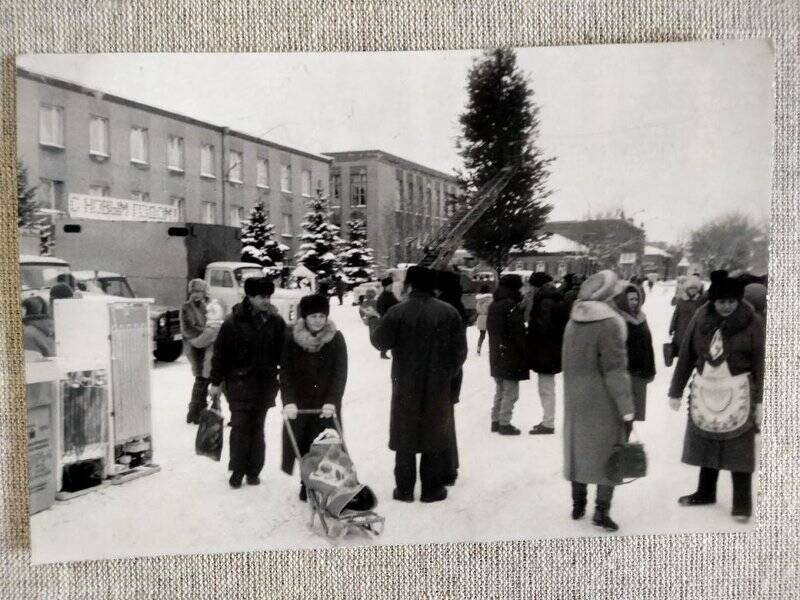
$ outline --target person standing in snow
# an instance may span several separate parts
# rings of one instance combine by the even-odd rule
[[[207,398],[210,381],[208,372],[204,372],[204,365],[207,364],[206,358],[210,358],[216,333],[212,337],[206,330],[207,318],[208,286],[203,279],[192,279],[188,285],[188,297],[181,307],[180,312],[180,323],[184,346],[184,352],[191,366],[194,382],[186,418],[186,422],[190,424],[198,424],[200,415],[207,407]]]
[[[752,512],[751,481],[755,466],[755,432],[761,421],[761,392],[763,385],[765,346],[764,324],[749,303],[743,301],[744,289],[739,280],[717,277],[708,292],[708,303],[698,309],[683,341],[669,391],[670,405],[673,410],[679,410],[683,391],[693,374],[689,399],[689,413],[683,447],[682,462],[700,468],[697,490],[693,493],[679,498],[681,506],[695,506],[715,503],[719,470],[731,471],[733,486],[732,516],[737,520],[748,521]],[[719,401],[720,396],[727,399],[723,406]]]
[[[587,484],[596,484],[597,488],[593,524],[608,531],[615,531],[619,528],[609,515],[614,487],[622,481],[608,477],[606,467],[616,445],[624,443],[627,437],[627,423],[634,419],[634,410],[631,383],[627,368],[626,329],[625,321],[610,304],[615,294],[617,276],[610,269],[593,274],[582,285],[565,331],[562,356],[564,387],[564,477],[572,483],[572,518],[576,520],[584,517],[587,500]]]
[[[384,316],[392,306],[399,303],[399,301],[394,294],[392,290],[393,284],[393,278],[390,276],[381,280],[382,291],[377,300],[377,311],[380,316]],[[387,359],[389,358],[385,351],[382,351],[379,356],[383,359]]]
[[[394,306],[381,318],[374,310],[369,316],[371,342],[377,350],[392,350],[392,391],[389,448],[395,452],[395,481],[394,500],[413,502],[416,477],[416,454],[420,454],[421,502],[433,502],[445,500],[448,490],[444,487],[443,464],[451,444],[450,435],[453,417],[452,385],[466,358],[467,349],[465,332],[460,315],[453,307],[433,297],[435,281],[431,270],[413,265],[406,274],[407,299]]]
[[[245,298],[235,306],[222,325],[214,343],[209,393],[214,404],[218,404],[223,384],[231,412],[230,456],[229,469],[232,473],[229,482],[232,488],[240,488],[245,475],[249,485],[258,485],[265,458],[264,423],[268,409],[274,406],[279,387],[278,373],[286,332],[286,324],[270,301],[274,288],[273,281],[264,277],[246,278],[244,286]]]
[[[341,275],[338,275],[335,280],[334,287],[336,295],[339,302],[339,306],[343,306],[343,297],[347,290],[347,285]]]
[[[514,406],[519,396],[519,382],[529,379],[526,336],[521,292],[522,280],[518,274],[506,274],[501,277],[487,316],[487,327],[489,338],[490,362],[490,375],[495,379],[496,389],[491,414],[491,431],[504,435],[520,435],[520,430],[511,424]]]
[[[569,275],[565,277],[566,282],[566,286],[562,291],[561,289],[565,301],[567,316],[571,313],[572,307],[577,298],[580,287],[585,279],[584,275],[578,274],[572,274],[571,277]]]
[[[684,338],[688,327],[691,320],[698,308],[703,304],[705,300],[703,296],[703,286],[699,277],[692,276],[684,278],[681,284],[681,292],[677,294],[674,303],[675,307],[669,327],[669,334],[672,338],[673,356],[678,356]]]
[[[528,432],[533,435],[554,434],[555,406],[555,375],[562,370],[561,360],[563,335],[569,316],[563,296],[552,282],[552,277],[542,271],[531,275],[529,281],[534,292],[528,319],[527,336],[527,353],[531,370],[537,374],[539,399],[542,407],[542,420]]]
[[[281,357],[280,374],[280,388],[284,414],[290,421],[301,456],[306,454],[315,438],[326,428],[334,426],[332,417],[335,412],[341,419],[342,399],[348,375],[348,359],[345,339],[333,321],[329,319],[330,307],[328,298],[320,295],[309,295],[302,298],[299,304],[299,318],[288,331]],[[288,432],[284,427],[282,442],[282,470],[291,476],[294,467],[295,457]],[[320,409],[320,414],[298,414],[299,409]],[[307,493],[305,487],[301,482],[300,500],[305,502]]]
[[[628,359],[628,371],[630,376],[634,406],[634,421],[644,421],[646,414],[646,403],[647,385],[654,380],[656,372],[652,335],[648,325],[646,316],[641,309],[642,297],[641,290],[637,287],[621,280],[617,285],[614,302],[627,327],[627,339],[626,343]]]
[[[480,356],[483,343],[487,334],[487,320],[489,307],[493,299],[491,291],[491,287],[488,283],[483,283],[480,288],[480,292],[476,296],[476,311],[477,315],[476,322],[476,326],[479,332],[479,336],[477,346],[477,355]]]

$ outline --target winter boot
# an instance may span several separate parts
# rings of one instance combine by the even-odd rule
[[[307,500],[307,493],[305,485],[302,482],[301,485],[299,494],[299,498],[301,502],[306,502]]]
[[[593,514],[592,522],[595,526],[599,527],[609,532],[613,532],[619,529],[618,525],[612,520],[608,513],[610,507],[605,503],[597,503],[594,515]]]
[[[230,487],[234,489],[238,489],[241,488],[244,475],[243,473],[236,472],[234,471],[231,476],[229,480]]]
[[[446,500],[448,493],[446,487],[442,487],[437,490],[433,492],[429,493],[423,493],[420,498],[420,501],[424,503],[431,503]]]
[[[500,425],[498,421],[492,421],[491,424],[491,432],[497,432],[499,431],[499,427]]]
[[[578,482],[572,482],[572,497],[573,507],[571,516],[573,520],[579,520],[584,516],[587,503],[587,488],[586,484],[576,483]]]
[[[695,493],[683,496],[678,499],[678,503],[682,506],[695,506],[713,504],[716,502],[716,498],[712,496],[707,496],[696,491]]]
[[[511,424],[500,424],[498,428],[498,433],[501,435],[513,436],[520,435],[520,430]]]
[[[398,501],[410,503],[414,501],[414,497],[413,492],[409,493],[405,492],[401,492],[397,487],[393,491],[393,499]]]
[[[260,479],[257,475],[251,476],[252,475],[247,475],[246,480],[247,484],[252,486],[256,486],[260,484]]]

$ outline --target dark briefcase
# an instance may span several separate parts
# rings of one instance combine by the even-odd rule
[[[645,476],[647,472],[647,459],[643,444],[638,441],[615,445],[614,451],[610,457],[606,466],[606,473],[608,478],[613,481],[629,479],[637,479]]]
[[[668,342],[663,344],[663,352],[664,362],[667,367],[671,367],[675,357],[674,348],[672,342]]]

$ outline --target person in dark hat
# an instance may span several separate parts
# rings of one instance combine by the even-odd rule
[[[213,403],[217,403],[224,383],[226,396],[231,411],[230,458],[229,469],[232,473],[229,482],[232,488],[240,488],[245,475],[249,485],[259,485],[259,475],[264,465],[265,455],[264,423],[268,409],[274,406],[278,390],[278,371],[286,333],[286,323],[269,302],[274,290],[274,283],[266,277],[246,278],[244,286],[245,298],[233,308],[231,313],[224,321],[214,343],[209,393]]]
[[[491,414],[491,431],[504,435],[520,435],[520,430],[511,424],[514,406],[519,396],[519,381],[529,380],[529,373],[526,336],[521,292],[522,280],[517,274],[506,274],[501,277],[493,295],[494,299],[488,310],[487,327],[489,338],[490,362],[490,375],[495,379],[496,389]]]
[[[732,516],[739,521],[748,521],[752,512],[751,480],[755,467],[755,434],[761,420],[761,395],[764,373],[765,334],[763,321],[750,304],[744,301],[744,287],[741,281],[714,273],[708,295],[708,303],[698,309],[682,344],[669,391],[670,405],[676,411],[680,409],[683,392],[691,377],[689,412],[681,462],[700,468],[697,491],[677,499],[682,506],[695,506],[716,503],[717,481],[720,469],[731,471],[733,486]],[[721,397],[728,399],[723,406],[717,401]]]
[[[385,315],[391,307],[399,303],[399,301],[393,293],[393,278],[390,276],[381,280],[382,291],[377,300],[377,311],[380,316]],[[381,351],[380,356],[383,359],[389,359],[389,357],[385,351]]]
[[[467,350],[465,330],[457,310],[433,296],[435,285],[434,273],[426,268],[414,266],[407,270],[404,284],[408,292],[406,300],[392,307],[382,318],[374,310],[369,316],[371,342],[377,350],[392,350],[392,391],[389,448],[395,452],[395,482],[394,499],[405,502],[413,502],[417,475],[416,454],[420,454],[421,502],[437,502],[447,498],[444,472],[450,447],[453,417],[452,386],[466,358]]]
[[[23,335],[24,349],[40,353],[44,357],[55,357],[55,339],[53,318],[48,312],[47,302],[40,296],[34,295],[23,300],[22,307],[24,312],[22,320],[23,324]]]
[[[348,373],[348,359],[345,339],[329,316],[330,310],[328,298],[320,295],[311,295],[301,298],[299,305],[299,317],[287,334],[281,358],[280,384],[283,413],[290,421],[301,456],[308,452],[313,441],[326,428],[335,426],[332,418],[335,412],[341,419],[342,400]],[[291,476],[296,457],[287,431],[284,427],[282,443],[282,470]],[[307,409],[321,410],[320,414],[298,414],[298,410]],[[305,502],[307,493],[305,487],[301,484],[300,499]]]

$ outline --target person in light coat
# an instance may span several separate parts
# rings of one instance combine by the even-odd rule
[[[619,528],[609,515],[614,488],[620,481],[609,476],[606,467],[616,445],[626,442],[628,428],[625,423],[634,419],[634,408],[630,379],[627,368],[626,327],[624,320],[610,304],[615,293],[617,277],[612,271],[605,270],[593,275],[582,284],[565,331],[562,358],[564,386],[564,477],[571,482],[573,507],[572,519],[584,517],[587,500],[587,484],[597,484],[597,490],[593,523],[609,532]]]

